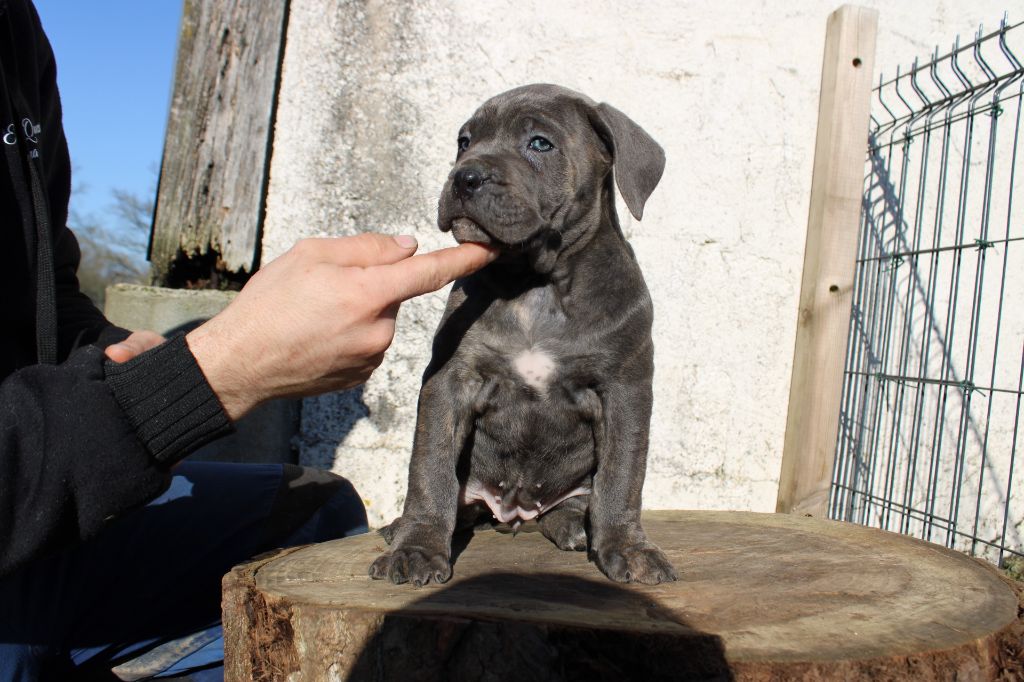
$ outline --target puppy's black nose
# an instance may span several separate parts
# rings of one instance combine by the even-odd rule
[[[457,171],[454,176],[453,181],[453,189],[456,195],[461,199],[466,200],[471,199],[477,190],[486,182],[486,178],[479,169],[471,167],[467,167]]]

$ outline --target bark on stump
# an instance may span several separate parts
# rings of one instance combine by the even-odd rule
[[[737,512],[650,512],[644,516],[649,535],[668,555],[681,574],[679,582],[654,586],[618,585],[604,578],[582,553],[561,552],[537,532],[477,531],[457,557],[451,582],[421,589],[368,579],[367,566],[386,546],[376,533],[277,553],[237,567],[224,580],[225,673],[228,680],[639,680],[680,679],[791,680],[1024,679],[1024,623],[1020,620],[1021,588],[987,564],[925,542],[857,525],[784,515]]]

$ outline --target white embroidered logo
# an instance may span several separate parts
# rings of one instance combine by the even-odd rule
[[[25,138],[34,144],[38,144],[38,136],[41,132],[41,124],[35,124],[28,118],[23,118],[22,123]]]
[[[28,117],[22,119],[21,123],[24,139],[34,144],[38,144],[38,136],[41,132],[41,125],[33,123]],[[16,145],[18,137],[16,132],[14,123],[10,123],[6,128],[3,137],[3,142],[8,145]]]

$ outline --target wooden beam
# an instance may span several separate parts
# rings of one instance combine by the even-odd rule
[[[156,283],[169,286],[196,285],[189,278],[216,283],[219,274],[236,277],[250,275],[259,264],[259,248],[271,151],[276,96],[287,20],[287,2],[248,2],[244,0],[185,0],[180,34],[173,93],[165,142],[149,255]]]
[[[866,156],[872,79],[878,15],[876,10],[845,4],[830,15],[827,23],[811,195],[787,422],[776,511],[826,517],[836,447],[845,355],[847,346]]]

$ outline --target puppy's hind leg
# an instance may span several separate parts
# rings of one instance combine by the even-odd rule
[[[382,536],[386,543],[390,545],[391,544],[400,525],[401,517],[399,517],[387,525],[378,529],[377,533]]]
[[[589,495],[571,497],[563,501],[554,508],[541,516],[537,521],[542,534],[555,544],[559,549],[570,551],[583,551],[587,549],[587,538],[585,526],[587,508]]]

